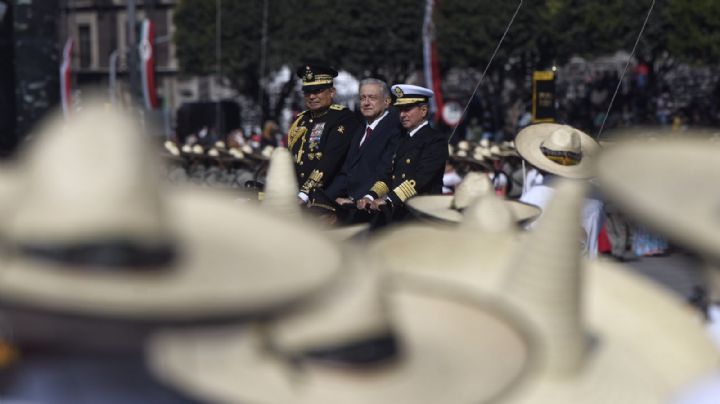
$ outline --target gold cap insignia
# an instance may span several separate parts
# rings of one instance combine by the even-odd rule
[[[306,72],[304,77],[305,81],[313,81],[314,79],[314,74],[311,69],[310,66],[306,66]]]
[[[398,97],[402,97],[405,95],[400,87],[396,87],[394,90],[395,95]]]

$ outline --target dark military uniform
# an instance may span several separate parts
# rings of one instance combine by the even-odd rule
[[[394,219],[401,219],[405,214],[404,201],[416,195],[441,194],[446,160],[448,156],[447,137],[436,131],[428,124],[420,128],[411,138],[407,132],[403,134],[392,164],[392,169],[383,180],[376,182],[369,193],[373,198],[388,198],[392,205]]]
[[[319,113],[305,111],[300,114],[290,128],[288,135],[288,147],[293,156],[300,191],[309,195],[316,189],[322,189],[331,182],[341,168],[352,139],[352,135],[359,124],[358,117],[344,106],[333,104],[326,111]]]

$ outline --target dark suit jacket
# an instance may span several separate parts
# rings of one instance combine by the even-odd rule
[[[391,167],[392,158],[396,150],[403,131],[399,121],[399,116],[396,110],[391,108],[386,116],[376,126],[371,135],[360,148],[360,142],[365,133],[367,124],[360,124],[354,135],[341,171],[325,191],[326,195],[333,200],[338,197],[350,197],[355,200],[362,198],[370,189],[375,182],[384,178]]]
[[[316,189],[325,189],[333,180],[340,170],[351,142],[351,137],[359,124],[356,115],[345,107],[337,104],[333,104],[324,112],[317,114],[307,111],[300,113],[290,129],[288,135],[288,148],[293,155],[298,183],[301,191],[309,195]]]
[[[372,188],[370,194],[374,197],[390,197],[394,209],[404,210],[404,203],[407,199],[416,195],[441,194],[445,165],[448,155],[447,137],[434,129],[428,124],[422,128],[411,137],[407,133],[403,133],[393,160],[392,170],[387,173],[384,179],[375,183]]]

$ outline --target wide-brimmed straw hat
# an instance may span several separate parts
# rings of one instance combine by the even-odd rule
[[[454,195],[438,195],[418,196],[407,201],[408,208],[419,216],[439,221],[458,223],[463,220],[463,212],[476,198],[490,194],[494,194],[494,187],[486,174],[472,172],[467,174],[463,180],[458,186]],[[536,218],[542,211],[536,206],[512,200],[503,200],[510,210],[517,221],[522,222]]]
[[[411,404],[460,404],[495,401],[503,396],[532,372],[532,348],[526,344],[522,322],[507,307],[483,298],[444,288],[439,284],[415,288],[398,280],[389,292],[371,259],[356,257],[349,265],[348,276],[309,304],[270,323],[254,327],[159,334],[151,343],[148,350],[150,367],[161,380],[190,395],[207,401],[250,404],[309,403],[355,404],[378,403]]]
[[[339,272],[341,254],[327,239],[247,205],[237,204],[233,195],[205,189],[184,188],[168,190],[160,183],[155,151],[132,120],[117,112],[90,105],[66,123],[59,117],[52,118],[20,160],[14,189],[0,228],[5,247],[0,257],[0,302],[60,313],[132,320],[188,320],[256,314],[293,303],[330,282]],[[277,254],[277,245],[283,245],[283,254]]]
[[[384,268],[401,277],[409,275],[412,280],[419,276],[441,282],[449,280],[455,283],[459,282],[472,285],[474,290],[488,290],[493,291],[504,278],[504,270],[521,236],[513,212],[506,201],[492,193],[472,199],[461,218],[460,226],[454,227],[435,225],[409,225],[388,232],[372,241],[370,245],[370,255],[376,257],[381,261]]]
[[[502,402],[562,404],[569,403],[652,403],[665,402],[694,380],[713,371],[717,365],[717,354],[691,308],[662,289],[616,265],[595,262],[589,265],[580,259],[580,212],[584,195],[583,183],[565,182],[558,185],[555,194],[535,229],[511,247],[512,252],[503,259],[509,248],[484,248],[485,254],[479,252],[466,254],[467,260],[461,263],[463,255],[453,258],[452,249],[432,262],[430,256],[421,257],[430,247],[423,243],[422,252],[406,250],[406,255],[415,254],[428,261],[414,271],[416,282],[440,281],[482,295],[494,290],[494,295],[519,310],[531,325],[531,344],[538,349],[537,372]],[[391,260],[382,258],[390,270],[400,272],[409,280],[414,270],[402,264],[402,255]],[[428,276],[434,266],[435,274]]]
[[[720,258],[720,227],[715,224],[718,213],[718,192],[714,188],[720,175],[720,145],[698,136],[693,132],[683,133],[682,138],[661,138],[652,142],[642,141],[620,143],[600,155],[598,167],[599,182],[607,196],[638,220],[677,242],[715,258]]]
[[[578,179],[592,178],[595,174],[594,157],[600,150],[600,146],[593,138],[579,130],[567,125],[542,123],[529,126],[521,130],[516,137],[515,142],[517,150],[521,157],[539,169],[563,177]]]

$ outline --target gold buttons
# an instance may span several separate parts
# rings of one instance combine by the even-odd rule
[[[392,177],[393,180],[397,177],[393,174]]]
[[[407,176],[403,173],[401,176],[401,178],[405,179],[406,177]]]
[[[304,178],[305,174],[303,173],[301,173],[300,177],[301,175],[301,178]]]
[[[411,163],[411,159],[407,158],[409,159],[406,159],[406,164],[410,164]]]
[[[301,164],[301,167],[304,163],[305,162],[301,160],[299,163],[300,166]]]

